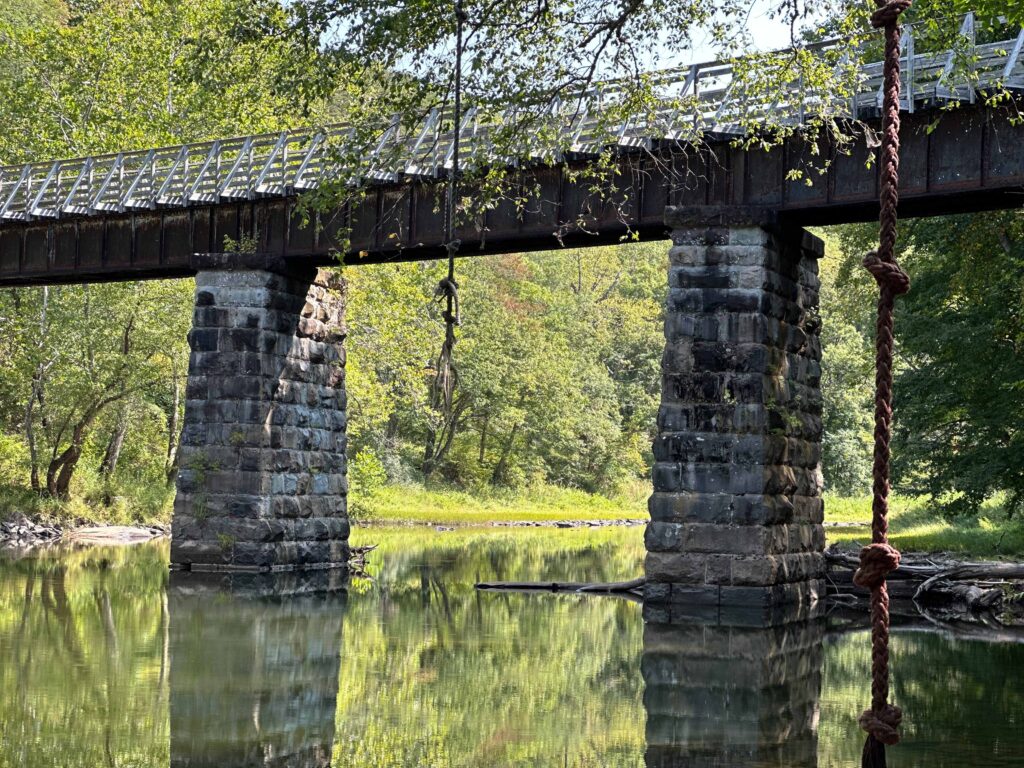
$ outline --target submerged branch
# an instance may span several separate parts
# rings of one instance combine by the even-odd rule
[[[647,583],[645,576],[626,581],[606,583],[574,582],[482,582],[475,584],[475,589],[494,591],[499,590],[533,592],[542,591],[593,594],[632,595],[642,599],[642,587]]]
[[[1024,563],[984,562],[959,563],[947,560],[939,562],[926,558],[912,559],[905,555],[901,565],[888,576],[890,596],[912,599],[922,613],[926,613],[924,606],[938,606],[955,614],[979,614],[1012,608],[1018,598],[1013,594],[1021,591],[1020,582],[1024,582]],[[867,591],[855,586],[852,581],[853,572],[859,565],[859,558],[846,553],[827,550],[826,557],[829,567],[830,591],[836,596],[861,598],[867,596]]]

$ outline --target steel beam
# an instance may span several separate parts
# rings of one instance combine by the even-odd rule
[[[303,225],[295,212],[296,198],[274,197],[112,213],[94,217],[8,222],[0,226],[0,286],[158,277],[190,274],[193,254],[222,251],[225,240],[255,239],[259,251],[281,258],[331,263],[343,240],[332,235],[343,225],[351,232],[348,257],[352,264],[445,257],[443,219],[435,214],[431,200],[436,183],[399,183],[369,187],[364,203]],[[463,254],[490,254],[616,243],[630,230],[647,239],[664,237],[663,216],[667,205],[744,205],[776,210],[781,222],[800,226],[874,220],[877,216],[877,165],[866,164],[870,151],[862,147],[853,152],[824,144],[814,148],[830,167],[812,186],[787,179],[787,170],[801,165],[813,150],[795,137],[780,148],[746,153],[725,140],[701,154],[674,142],[655,150],[657,157],[623,154],[617,185],[621,199],[605,206],[593,198],[588,182],[574,180],[573,172],[584,168],[583,162],[522,167],[524,188],[540,190],[535,203],[519,208],[509,203],[485,212],[479,225],[459,231]],[[980,104],[949,113],[935,126],[933,112],[921,110],[904,118],[901,132],[905,150],[901,178],[901,212],[907,216],[1019,207],[1024,191],[1024,125],[1015,124],[1006,114]],[[695,181],[683,190],[667,176],[669,167]],[[75,257],[62,263],[52,257],[56,244]],[[318,149],[312,141],[302,161]],[[584,219],[586,232],[576,224]]]

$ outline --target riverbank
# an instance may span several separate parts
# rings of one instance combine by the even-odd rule
[[[35,523],[66,529],[94,526],[170,526],[175,491],[173,486],[145,484],[137,481],[106,488],[85,483],[80,487],[73,488],[71,498],[64,500],[40,495],[25,487],[0,484],[0,522],[8,522],[25,518]]]
[[[631,520],[647,519],[646,492],[638,490],[635,494],[611,498],[578,490],[547,486],[515,490],[486,488],[471,492],[450,488],[426,487],[419,485],[386,485],[360,495],[353,494],[350,500],[350,514],[357,524],[377,524],[485,525],[490,523],[573,522]]]
[[[65,526],[34,521],[22,515],[17,515],[7,520],[0,521],[0,550],[26,550],[58,544],[70,544],[78,546],[113,546],[134,544],[169,535],[169,526],[157,524],[143,525],[97,525]]]
[[[472,492],[445,487],[425,487],[421,485],[386,485],[365,493],[353,492],[349,509],[355,529],[371,529],[383,526],[452,528],[473,527],[527,527],[598,528],[623,525],[640,525],[647,520],[646,486],[639,484],[632,492],[614,498],[551,486],[515,490],[483,488]],[[976,517],[947,519],[924,498],[895,496],[892,501],[890,538],[903,552],[944,553],[963,559],[1024,560],[1024,520],[1008,519],[997,500],[985,506]],[[109,507],[76,500],[65,503],[41,499],[25,491],[0,488],[0,523],[7,522],[7,529],[0,529],[0,539],[25,538],[11,525],[24,517],[47,531],[33,538],[54,539],[71,532],[120,526],[143,530],[167,530],[170,522],[170,503],[158,506],[155,513],[147,514],[142,507],[124,499]],[[826,536],[828,544],[854,551],[870,541],[871,497],[846,498],[826,496]]]
[[[999,499],[987,502],[977,516],[948,518],[936,509],[926,497],[908,497],[896,495],[891,500],[889,540],[901,551],[923,553],[944,553],[960,558],[998,560],[1024,560],[1024,519],[1008,518]],[[826,497],[826,522],[835,524],[825,529],[828,545],[838,544],[844,549],[856,549],[870,542],[871,498],[866,496],[855,498]]]

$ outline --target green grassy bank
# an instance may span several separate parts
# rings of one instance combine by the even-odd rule
[[[613,499],[572,490],[548,487],[518,491],[489,491],[474,493],[445,489],[428,489],[421,486],[385,486],[352,501],[352,510],[357,520],[367,524],[410,524],[469,525],[503,521],[582,520],[646,518],[646,489],[637,488],[633,493]],[[998,498],[985,505],[979,515],[972,517],[947,518],[927,498],[894,496],[891,507],[890,538],[901,550],[909,552],[947,552],[963,558],[1024,559],[1024,520],[1007,517]],[[827,523],[839,523],[826,528],[827,542],[854,549],[870,542],[871,498],[867,496],[849,498],[827,495],[825,507]]]
[[[350,500],[350,514],[358,524],[415,524],[468,525],[502,521],[602,520],[646,517],[646,484],[637,484],[636,488],[613,498],[555,486],[539,486],[513,490],[483,487],[472,491],[410,484],[381,486],[369,492],[352,492]],[[91,488],[67,501],[43,498],[24,488],[0,486],[0,521],[22,514],[36,520],[65,525],[100,524],[130,525],[135,524],[170,523],[173,505],[173,489],[136,487],[111,489]]]
[[[906,552],[947,552],[962,558],[995,559],[1024,559],[1024,520],[1007,517],[999,498],[986,503],[977,516],[946,518],[927,497],[908,497],[894,496],[891,502],[889,539],[899,550]],[[871,498],[867,496],[855,498],[826,497],[826,521],[833,523],[862,523],[855,527],[831,527],[826,531],[828,542],[854,547],[870,543]]]
[[[63,526],[169,524],[173,510],[174,488],[158,484],[139,482],[123,482],[106,488],[99,482],[80,485],[70,499],[64,500],[41,496],[22,486],[0,485],[0,521],[23,515],[33,520]]]
[[[515,490],[485,489],[470,492],[448,488],[427,488],[416,485],[388,485],[362,495],[354,494],[350,501],[350,513],[357,522],[372,523],[425,523],[449,525],[462,525],[506,521],[522,521],[639,519],[647,517],[646,493],[638,492],[613,498],[554,486],[543,486]]]
[[[515,490],[484,488],[472,491],[417,485],[386,485],[369,492],[353,492],[349,508],[357,527],[384,525],[421,525],[468,526],[513,521],[645,519],[647,484],[639,485],[615,498],[552,486],[541,486]],[[1024,559],[1024,520],[1006,517],[998,498],[985,506],[977,516],[950,519],[942,515],[926,497],[894,497],[892,502],[890,538],[900,550],[910,552],[946,552],[962,558],[995,559]],[[105,500],[100,488],[66,502],[43,499],[24,489],[0,486],[0,521],[21,513],[37,520],[69,526],[89,524],[135,524],[168,523],[172,514],[173,489],[119,488]],[[854,549],[870,541],[870,497],[849,498],[826,496],[826,522],[830,524],[826,531],[828,543]]]

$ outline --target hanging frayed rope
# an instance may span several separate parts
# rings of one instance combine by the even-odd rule
[[[894,299],[910,290],[909,278],[896,261],[900,110],[900,15],[911,6],[911,0],[875,0],[879,7],[871,18],[873,27],[884,29],[885,43],[883,122],[881,150],[880,246],[864,258],[864,265],[879,285],[876,331],[876,380],[873,470],[872,544],[861,551],[859,568],[854,577],[855,584],[871,590],[872,680],[871,706],[860,717],[860,725],[868,734],[862,757],[863,768],[880,768],[886,765],[885,746],[898,743],[902,712],[889,702],[889,599],[885,577],[899,566],[900,553],[888,543],[888,520],[890,480],[890,446],[892,427],[894,320]]]
[[[452,164],[447,192],[445,222],[448,271],[435,290],[435,298],[444,303],[445,308],[442,313],[446,328],[444,341],[437,362],[436,373],[432,388],[433,407],[447,414],[451,413],[453,395],[458,381],[458,372],[453,360],[453,350],[457,341],[455,330],[461,323],[458,289],[458,284],[455,278],[455,258],[462,242],[455,237],[456,225],[455,221],[460,167],[463,26],[467,18],[461,0],[456,1],[456,57],[454,77],[454,98]]]
[[[445,308],[442,313],[446,328],[445,337],[437,362],[433,391],[434,407],[448,414],[451,410],[453,394],[458,380],[458,375],[452,356],[456,341],[455,328],[461,325],[458,290],[458,285],[449,268],[449,275],[442,279],[435,290],[435,298],[445,303]]]

